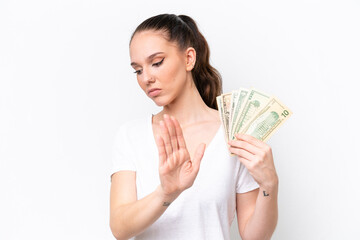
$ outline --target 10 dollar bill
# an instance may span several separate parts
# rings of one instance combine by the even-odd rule
[[[223,127],[226,141],[232,140],[236,139],[235,134],[238,133],[248,134],[262,141],[266,142],[288,118],[292,115],[292,111],[277,98],[275,96],[271,96],[253,88],[249,89],[241,88],[230,93],[222,94],[216,98],[219,114]]]

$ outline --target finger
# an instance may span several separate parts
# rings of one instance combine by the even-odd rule
[[[169,132],[170,138],[171,143],[173,151],[177,151],[178,149],[178,145],[176,133],[175,127],[172,120],[170,118],[167,114],[164,114],[164,118]]]
[[[186,144],[184,139],[181,127],[179,123],[176,119],[175,117],[171,116],[172,121],[174,122],[175,128],[177,139],[179,146],[179,148],[186,148]]]
[[[227,143],[229,143],[231,147],[235,147],[243,149],[251,153],[256,155],[260,155],[262,152],[262,150],[256,146],[248,142],[241,139],[239,140],[231,140]]]
[[[248,134],[243,134],[237,133],[239,134],[235,134],[236,139],[243,140],[251,144],[256,146],[257,147],[262,149],[263,148],[267,145],[262,141]]]
[[[255,160],[255,155],[243,149],[231,147],[229,147],[230,152],[231,152],[241,157],[247,159],[245,160],[251,161]]]
[[[252,168],[252,162],[242,157],[238,156],[237,155],[238,160],[249,170],[249,173]]]
[[[170,157],[172,154],[172,147],[171,145],[169,133],[164,121],[161,120],[160,123],[160,125],[162,137],[164,141],[165,148],[167,157]]]
[[[166,153],[165,146],[164,142],[161,136],[157,135],[156,138],[156,142],[158,147],[159,157],[159,165],[161,166],[165,164],[167,157]]]

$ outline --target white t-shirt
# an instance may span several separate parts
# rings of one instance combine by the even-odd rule
[[[212,239],[216,240],[225,239],[230,239],[230,228],[236,212],[236,193],[244,193],[260,187],[244,166],[235,156],[230,156],[225,139],[224,130],[221,125],[216,134],[206,148],[200,166],[198,174],[192,186],[184,191],[180,195],[152,225],[139,235],[131,239],[159,240],[164,239],[180,239],[193,240]],[[136,171],[136,186],[138,200],[153,192],[160,183],[159,172],[158,151],[152,129],[152,115],[144,117],[129,121],[120,126],[114,139],[111,174],[121,170],[129,170]]]

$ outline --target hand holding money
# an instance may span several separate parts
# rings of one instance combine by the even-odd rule
[[[255,180],[263,190],[267,190],[264,196],[268,196],[277,187],[278,183],[278,177],[275,169],[271,147],[262,141],[250,135],[242,134],[235,134],[236,140],[229,140],[229,151],[234,154],[236,154],[239,160],[248,170]]]
[[[264,142],[266,142],[279,127],[292,115],[292,111],[282,103],[275,96],[271,96],[253,88],[249,89],[243,88],[238,89],[230,93],[226,93],[216,97],[220,117],[224,129],[226,142],[227,141],[236,139],[235,134],[239,133],[250,135]]]

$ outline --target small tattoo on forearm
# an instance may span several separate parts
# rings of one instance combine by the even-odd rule
[[[163,206],[169,206],[171,203],[172,202],[163,202]]]
[[[267,195],[265,191],[263,191],[264,196],[269,196],[269,192]]]

